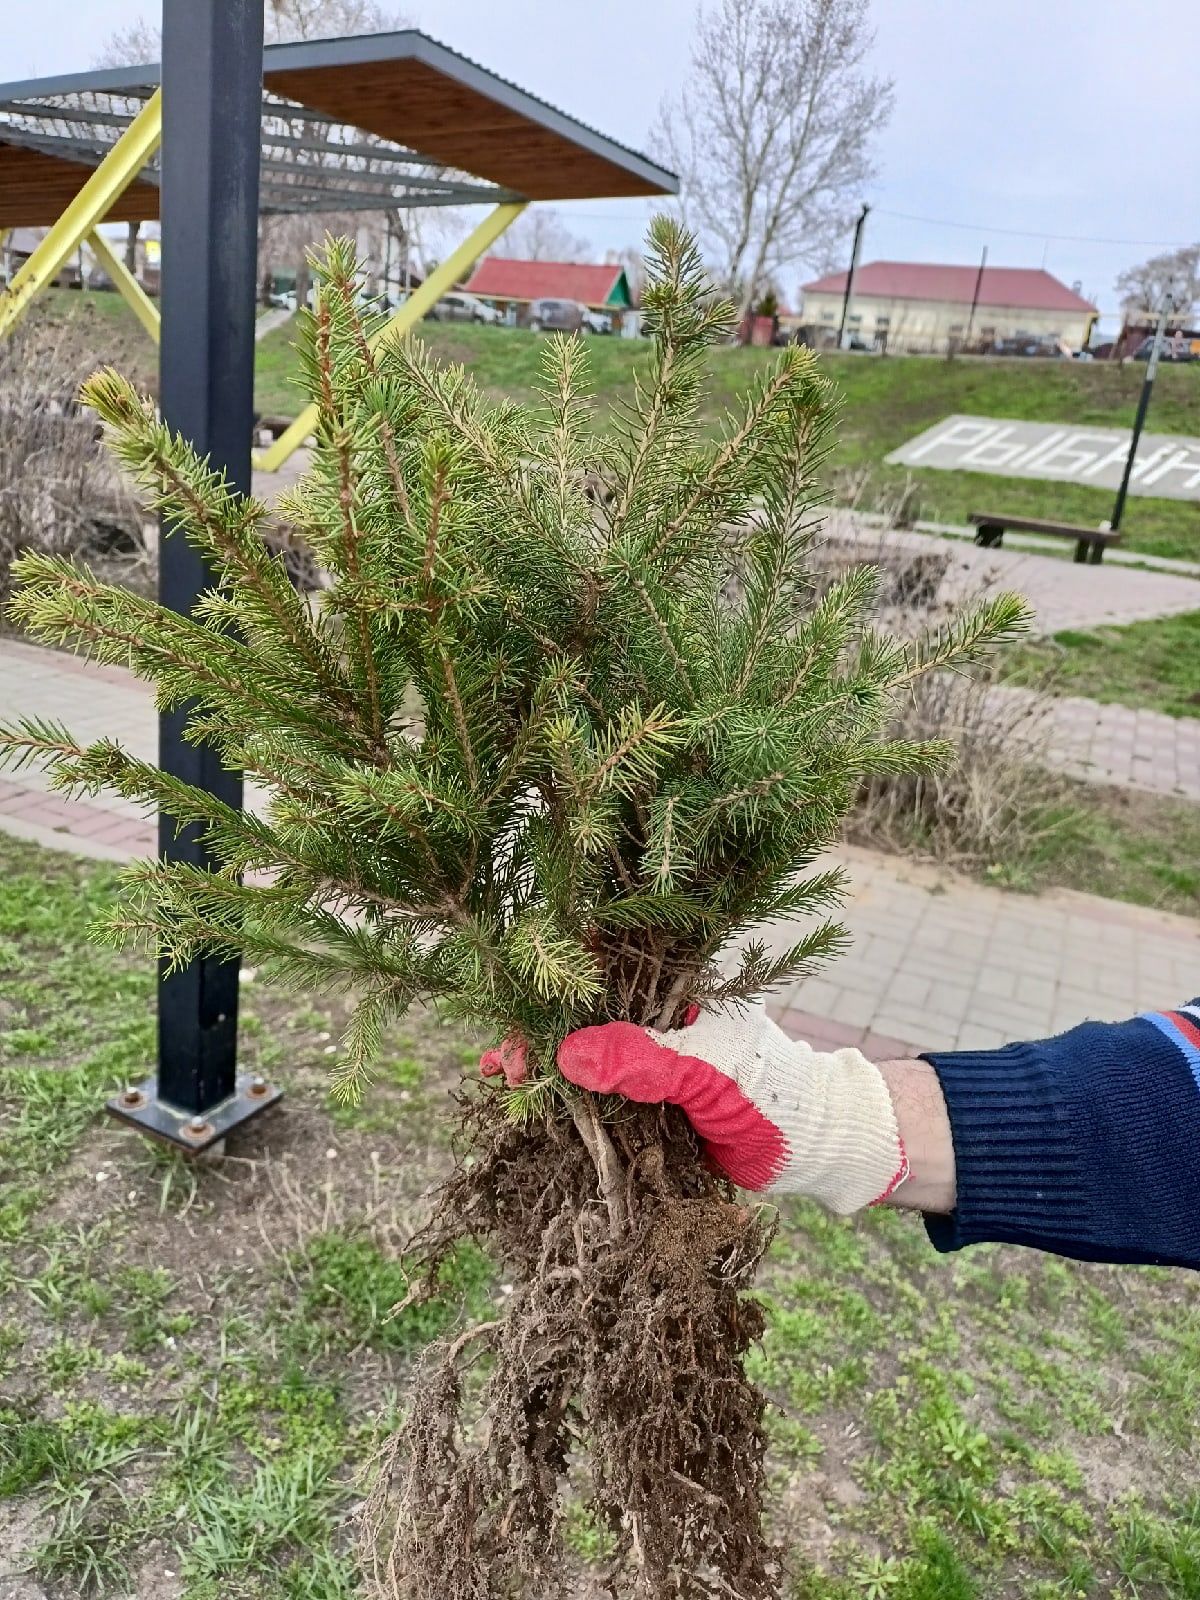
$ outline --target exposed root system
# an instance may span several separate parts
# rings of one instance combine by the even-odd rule
[[[625,1105],[606,1119],[598,1102],[582,1096],[570,1114],[523,1129],[505,1119],[499,1094],[484,1093],[465,1110],[470,1156],[449,1180],[425,1240],[432,1265],[464,1234],[476,1238],[504,1263],[514,1286],[503,1317],[431,1348],[415,1377],[407,1423],[387,1447],[361,1527],[374,1593],[390,1600],[548,1600],[571,1592],[560,1537],[568,1473],[612,1546],[605,1591],[624,1600],[720,1595],[757,1600],[777,1593],[777,1560],[762,1531],[763,1399],[741,1370],[743,1354],[762,1331],[760,1308],[743,1294],[770,1239],[771,1223],[745,1207],[703,1166],[687,1122],[678,1113]]]

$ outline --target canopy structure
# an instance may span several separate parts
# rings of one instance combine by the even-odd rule
[[[672,173],[414,30],[274,45],[263,50],[260,179],[261,214],[321,213],[489,203],[495,210],[397,312],[389,332],[401,333],[464,274],[530,201],[653,196],[676,192]],[[48,227],[50,233],[0,297],[0,337],[86,238],[149,332],[157,336],[157,311],[97,229],[100,222],[145,221],[160,216],[161,71],[155,63],[0,84],[0,231],[17,226]],[[269,468],[280,465],[312,425],[302,417],[259,463]]]
[[[409,206],[657,195],[676,190],[671,173],[416,31],[267,46],[263,53],[263,115],[261,211],[271,213]],[[155,63],[0,84],[0,227],[52,225],[158,89],[161,68]],[[106,213],[109,221],[147,221],[159,217],[157,157],[149,158]]]
[[[415,31],[262,47],[263,0],[162,0],[164,68],[152,64],[0,85],[0,234],[16,225],[48,230],[0,294],[0,338],[86,239],[160,347],[159,402],[163,418],[240,494],[250,491],[258,215],[489,203],[491,208],[463,243],[424,278],[372,340],[395,339],[465,275],[530,201],[661,195],[676,190],[672,174]],[[237,1073],[238,960],[209,952],[178,970],[159,969],[158,1073],[108,1102],[111,1113],[186,1152],[218,1147],[226,1135],[278,1098],[279,1088]],[[237,809],[243,784],[209,745],[185,737],[188,707],[173,706],[160,713],[159,766]],[[99,230],[103,222],[161,219],[161,314]],[[215,580],[198,549],[183,538],[161,541],[158,599],[185,617]],[[160,854],[203,871],[214,870],[201,829],[160,816]],[[317,413],[309,406],[262,456],[258,467],[273,470],[313,431]]]

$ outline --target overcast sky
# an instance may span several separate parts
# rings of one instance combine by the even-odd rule
[[[1116,308],[1112,281],[1120,268],[1163,247],[1200,238],[1200,89],[1200,8],[1195,0],[876,0],[877,68],[896,80],[896,112],[878,147],[879,175],[863,197],[873,204],[863,257],[973,263],[986,243],[992,265],[1044,265],[1067,283],[1077,280],[1106,312]],[[694,0],[610,0],[602,7],[564,0],[397,0],[418,27],[621,141],[655,154],[647,135],[662,94],[679,88],[686,70]],[[137,0],[5,0],[5,27],[0,36],[0,81],[87,67],[111,30],[153,10]],[[573,230],[603,249],[637,241],[649,209],[627,200],[562,206]],[[786,293],[808,274],[798,269]]]

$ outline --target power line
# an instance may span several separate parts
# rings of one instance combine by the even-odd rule
[[[1127,246],[1152,246],[1168,248],[1185,248],[1188,241],[1153,239],[1138,239],[1056,234],[1042,230],[1029,230],[932,218],[897,211],[882,207],[875,207],[876,214],[927,225],[960,229],[980,233],[991,233],[1064,242]]]
[[[1146,246],[1162,248],[1185,248],[1193,241],[1181,240],[1122,238],[1053,233],[1040,229],[1024,229],[986,224],[979,224],[907,213],[880,206],[872,206],[873,214],[930,226],[958,229],[972,232],[1038,239],[1054,242],[1079,243],[1119,246]],[[571,209],[564,212],[565,219],[582,221],[644,223],[647,215],[624,212],[588,212]],[[558,202],[565,207],[571,202]]]

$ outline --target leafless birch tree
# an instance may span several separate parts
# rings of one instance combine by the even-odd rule
[[[681,96],[664,103],[658,123],[664,158],[680,173],[683,220],[700,236],[714,271],[745,313],[769,284],[797,267],[827,260],[833,239],[847,231],[864,184],[873,175],[872,144],[893,109],[892,83],[869,72],[867,60],[873,41],[868,0],[723,0],[714,10],[699,10],[688,81]]]
[[[1156,314],[1165,306],[1169,316],[1191,317],[1200,298],[1200,243],[1162,253],[1121,273],[1115,282],[1126,315]]]

